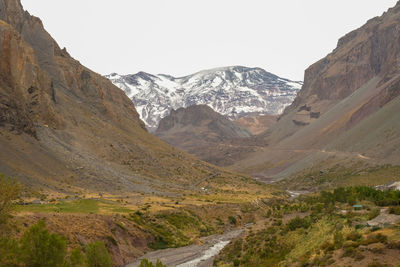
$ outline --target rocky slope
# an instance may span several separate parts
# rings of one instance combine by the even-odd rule
[[[398,122],[400,118],[400,64],[400,28],[400,2],[395,7],[390,9],[381,16],[370,20],[363,26],[340,39],[337,47],[326,57],[309,67],[305,73],[304,85],[293,103],[287,107],[277,123],[258,137],[269,145],[250,155],[241,155],[242,160],[236,163],[232,168],[241,170],[245,169],[263,179],[275,179],[288,176],[301,170],[325,162],[332,166],[339,162],[343,164],[350,164],[361,160],[369,164],[381,164],[385,163],[400,164],[400,127]]]
[[[260,68],[250,68],[239,66],[233,66],[201,71],[188,76],[177,78],[167,75],[154,75],[142,72],[132,75],[119,75],[115,73],[106,76],[117,86],[124,90],[134,103],[142,119],[151,130],[156,128],[160,120],[169,114],[170,110],[195,105],[208,105],[216,111],[231,119],[235,119],[250,114],[270,114],[274,115],[282,113],[285,107],[292,103],[303,83],[281,78]]]
[[[172,110],[170,114],[161,120],[157,129],[155,135],[173,146],[181,149],[209,162],[212,162],[212,155],[209,153],[210,147],[214,147],[232,138],[243,138],[252,136],[250,132],[216,112],[211,108],[205,105],[195,105],[187,108],[180,108],[176,110]]]
[[[235,122],[246,129],[254,135],[257,135],[263,132],[264,132],[270,128],[277,122],[278,116],[270,115],[260,115],[258,116],[248,116],[237,119]]]
[[[65,49],[61,49],[43,27],[41,21],[24,10],[19,0],[0,0],[0,173],[18,178],[33,190],[56,191],[68,194],[84,194],[92,192],[108,192],[114,194],[141,192],[160,192],[171,193],[188,188],[195,182],[209,176],[223,176],[232,178],[232,175],[176,150],[147,132],[131,100],[118,88],[105,78],[91,71],[72,58]]]

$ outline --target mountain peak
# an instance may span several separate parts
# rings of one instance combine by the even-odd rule
[[[215,111],[232,119],[251,114],[280,114],[287,105],[291,104],[297,93],[301,89],[302,83],[279,77],[260,68],[253,68],[242,66],[228,66],[199,71],[193,74],[177,78],[170,75],[163,74],[155,75],[142,72],[133,75],[107,76],[112,82],[123,90],[133,101],[142,119],[150,130],[157,128],[159,121],[169,114],[170,110],[195,105],[207,105]]]

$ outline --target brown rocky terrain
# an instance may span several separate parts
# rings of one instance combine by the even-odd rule
[[[245,153],[238,156],[239,160],[230,166],[234,169],[248,172],[262,179],[275,180],[292,174],[321,162],[341,163],[363,161],[369,164],[400,164],[400,130],[399,126],[400,92],[400,45],[398,41],[400,37],[400,2],[395,7],[390,9],[381,16],[371,19],[363,26],[340,39],[337,47],[328,55],[308,68],[305,73],[304,84],[293,104],[289,106],[271,128],[257,136],[258,141],[264,140],[264,145],[251,154]]]
[[[264,132],[270,128],[276,123],[278,116],[268,115],[261,115],[257,116],[248,116],[242,117],[236,120],[235,122],[246,129],[254,135],[256,135],[260,134]]]
[[[215,156],[215,151],[218,146],[227,145],[231,139],[251,137],[251,133],[244,128],[231,121],[224,116],[216,112],[206,105],[195,105],[187,108],[182,108],[171,111],[170,115],[162,119],[155,134],[163,140],[172,145],[194,155],[206,161],[213,163],[219,163],[212,160]]]
[[[119,194],[123,192],[175,192],[195,182],[217,174],[233,177],[232,175],[194,158],[173,148],[147,132],[132,103],[125,93],[100,75],[86,68],[68,54],[65,48],[61,49],[44,28],[41,21],[24,10],[19,0],[0,0],[0,147],[0,173],[18,178],[34,190],[45,190],[72,193],[98,192],[103,191]]]

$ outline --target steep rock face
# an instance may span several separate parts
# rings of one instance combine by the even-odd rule
[[[0,84],[1,88],[0,109],[0,124],[8,127],[12,130],[20,133],[24,132],[36,137],[36,130],[33,123],[43,123],[55,127],[59,127],[62,123],[61,119],[56,115],[51,104],[52,87],[50,79],[48,75],[40,69],[36,60],[35,53],[12,27],[5,22],[1,22],[0,31]]]
[[[118,88],[102,76],[86,68],[71,57],[65,49],[60,49],[58,45],[44,29],[40,19],[30,16],[22,7],[18,0],[0,0],[0,147],[0,173],[18,178],[34,190],[39,189],[69,193],[73,192],[80,194],[105,191],[110,193],[133,192],[170,192],[179,187],[181,190],[195,181],[213,173],[224,173],[215,167],[196,159],[173,148],[147,132],[131,100]]]
[[[251,155],[248,154],[231,167],[238,170],[247,170],[254,175],[264,179],[275,179],[282,178],[322,162],[321,167],[328,162],[333,165],[339,162],[343,165],[365,160],[368,164],[400,164],[398,155],[400,147],[400,127],[397,122],[400,118],[400,108],[398,104],[400,95],[400,1],[395,7],[390,9],[381,16],[370,20],[361,28],[350,33],[339,40],[337,48],[325,58],[314,64],[306,70],[304,85],[292,105],[287,108],[274,126],[258,136],[259,140],[264,140],[268,147]]]
[[[213,161],[212,149],[231,139],[238,138],[244,138],[252,136],[250,132],[218,113],[206,105],[196,105],[185,108],[180,108],[177,110],[172,110],[171,114],[161,120],[158,128],[155,134],[170,144],[197,156],[202,159],[214,163],[218,163]]]
[[[400,34],[399,21],[400,4],[386,12],[382,17],[377,17],[368,21],[364,26],[347,34],[338,41],[337,47],[331,54],[312,65],[305,72],[304,85],[293,103],[286,109],[285,114],[306,105],[310,108],[310,112],[319,112],[323,113],[331,107],[331,105],[347,97],[367,82],[376,76],[380,76],[382,83],[392,78],[398,73],[400,49],[398,38]]]
[[[169,114],[170,110],[195,105],[208,105],[215,111],[230,118],[234,119],[251,114],[280,114],[287,105],[291,104],[301,87],[302,83],[288,80],[267,72],[260,68],[250,68],[239,66],[233,66],[201,71],[197,73],[183,77],[177,78],[167,75],[154,75],[142,72],[132,75],[121,76],[115,73],[107,76],[113,83],[125,91],[135,104],[141,117],[149,129],[155,129],[161,119]]]

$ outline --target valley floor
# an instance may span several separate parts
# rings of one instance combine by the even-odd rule
[[[145,258],[154,263],[158,260],[161,260],[163,264],[168,266],[187,267],[195,266],[202,267],[212,267],[214,258],[231,240],[235,238],[243,232],[243,229],[237,229],[221,235],[215,235],[206,237],[199,240],[199,244],[177,248],[165,249],[147,253],[135,262],[126,266],[127,267],[137,267],[140,265],[141,259]]]

